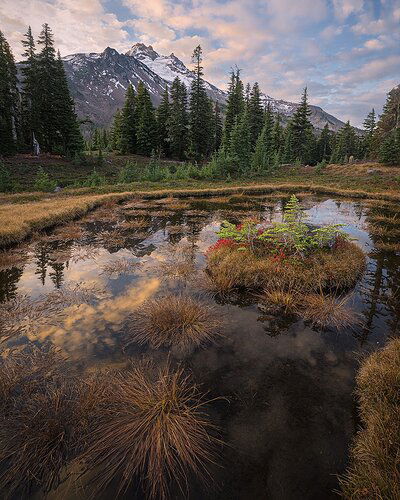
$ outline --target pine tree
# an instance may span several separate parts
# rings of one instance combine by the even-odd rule
[[[118,108],[114,116],[113,124],[111,128],[111,136],[110,145],[112,150],[115,151],[120,151],[121,149],[121,131],[122,117],[121,110],[119,109]],[[93,145],[94,149],[97,149],[94,147]]]
[[[332,153],[332,147],[331,143],[332,139],[332,134],[327,124],[326,123],[317,142],[317,161],[329,161]]]
[[[56,54],[54,46],[53,35],[49,25],[45,23],[39,36],[38,45],[42,48],[37,57],[37,79],[40,84],[41,90],[38,96],[38,141],[42,149],[46,151],[51,152],[57,142],[57,120],[55,106],[55,90],[54,82],[57,71]]]
[[[274,121],[270,106],[270,104],[268,104],[265,116],[264,124],[262,130],[257,139],[254,153],[252,157],[252,169],[257,172],[264,172],[269,170],[272,166],[275,152],[274,145]]]
[[[24,36],[26,38],[21,42],[25,49],[23,54],[24,58],[21,68],[21,72],[23,76],[22,95],[22,140],[25,146],[31,149],[34,135],[37,135],[39,126],[39,111],[38,106],[40,91],[40,84],[38,80],[37,67],[37,58],[35,52],[36,48],[30,25],[27,32]]]
[[[370,158],[372,155],[375,148],[374,145],[374,137],[376,126],[376,118],[375,111],[373,108],[370,113],[369,112],[367,116],[363,123],[365,133],[363,137],[361,146],[362,150],[362,156],[365,158]]]
[[[214,113],[214,148],[213,146],[214,151],[218,151],[221,145],[222,141],[223,127],[219,102],[218,104],[218,100],[215,104]]]
[[[338,131],[336,145],[331,158],[332,163],[346,163],[351,156],[357,156],[358,148],[358,139],[354,129],[351,125],[349,121]]]
[[[9,44],[0,30],[0,155],[11,155],[16,152],[17,142],[18,116],[19,112],[18,105],[17,74],[15,62]]]
[[[251,93],[251,88],[250,83],[247,83],[245,89],[245,107],[247,110],[249,109]]]
[[[235,73],[232,69],[227,99],[226,110],[226,114],[223,135],[223,143],[228,149],[230,141],[230,134],[238,118],[243,112],[245,108],[245,103],[243,93],[243,84],[240,78],[240,71],[238,68]]]
[[[314,129],[309,119],[311,112],[308,103],[307,88],[305,88],[303,92],[301,103],[295,112],[291,120],[291,154],[290,152],[291,159],[287,161],[299,160],[303,163],[308,163],[311,159],[311,149],[312,145],[310,143],[311,135],[308,133]]]
[[[156,121],[154,108],[148,91],[142,82],[139,81],[136,101],[137,109],[137,153],[147,156],[150,156],[156,147]]]
[[[263,106],[262,106],[260,89],[257,81],[253,86],[251,91],[249,100],[248,105],[249,118],[250,124],[250,131],[252,148],[254,148],[257,140],[259,136],[264,125],[264,117]],[[272,117],[270,111],[270,118]]]
[[[170,152],[172,157],[182,161],[185,157],[185,154],[188,147],[188,124],[187,101],[187,93],[185,85],[177,77],[173,82],[171,88],[171,93],[170,116],[168,127],[169,129],[169,134]]]
[[[274,152],[280,159],[284,145],[284,135],[283,128],[281,125],[281,118],[279,114],[277,114],[275,118],[273,133],[273,135],[274,147],[273,145]]]
[[[250,169],[251,163],[251,154],[252,150],[251,143],[251,138],[249,116],[249,114],[246,110],[240,117],[236,118],[236,122],[232,130],[231,135],[228,155],[230,160],[236,168],[236,174],[243,174]]]
[[[169,130],[170,108],[169,96],[168,87],[167,85],[163,94],[161,102],[157,110],[156,116],[157,118],[157,131],[158,147],[160,154],[166,157],[170,157]]]
[[[203,78],[203,67],[201,66],[202,58],[202,50],[200,45],[195,48],[192,59],[195,64],[194,72],[195,78],[191,85],[189,108],[190,147],[196,161],[200,161],[208,157],[212,151],[213,143],[213,136],[212,132],[213,122],[213,112],[212,103],[206,92],[205,85]]]
[[[380,148],[380,160],[384,163],[391,165],[400,165],[400,127],[391,131],[387,136]]]
[[[379,137],[383,138],[389,133],[396,128],[400,127],[400,84],[394,88],[388,93],[385,105],[384,104],[382,115],[381,115],[377,124],[377,133]]]
[[[124,106],[123,106],[121,114],[120,150],[122,154],[135,153],[137,145],[137,119],[136,112],[135,93],[132,85],[130,83],[127,89]]]

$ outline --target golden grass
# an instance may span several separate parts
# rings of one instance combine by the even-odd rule
[[[372,354],[363,361],[357,377],[357,392],[362,428],[356,436],[351,449],[351,460],[347,471],[340,479],[342,493],[345,498],[357,500],[371,499],[384,500],[400,500],[400,347],[400,339],[396,338],[390,341],[385,348]]]
[[[123,229],[142,229],[151,226],[151,221],[144,218],[137,218],[135,219],[127,220],[118,225],[120,226],[119,227]]]
[[[375,248],[376,248],[383,251],[396,252],[400,252],[400,243],[392,242],[376,241],[374,244]]]
[[[77,240],[84,237],[88,233],[78,224],[66,224],[56,229],[49,239],[53,239],[62,241],[66,241]]]
[[[209,434],[214,430],[203,409],[207,402],[181,368],[173,371],[169,365],[156,369],[153,365],[143,363],[137,366],[132,365],[130,370],[115,373],[109,380],[109,404],[101,419],[90,435],[88,450],[79,458],[94,475],[89,485],[93,495],[101,494],[112,482],[116,481],[116,496],[127,491],[134,480],[140,480],[148,498],[170,499],[169,487],[172,482],[177,483],[181,490],[187,494],[187,474],[193,473],[204,479],[207,475],[207,467],[214,459],[214,448],[217,440]]]
[[[84,196],[51,198],[36,202],[26,203],[17,203],[0,205],[0,246],[8,245],[22,240],[36,231],[41,230],[59,224],[63,224],[79,217],[85,214],[92,209],[108,201],[127,199],[132,194],[128,193],[122,193],[120,194],[92,195]]]
[[[394,225],[392,226],[400,225],[400,215],[398,214],[387,216],[389,215],[378,214],[374,214],[376,215],[368,215],[368,220],[374,223],[381,223],[389,225]]]
[[[159,298],[149,299],[138,309],[132,313],[128,321],[127,346],[133,343],[144,344],[150,344],[153,348],[176,346],[183,348],[202,345],[212,340],[221,332],[222,320],[214,307],[188,296],[167,296]]]
[[[188,203],[183,202],[179,200],[171,198],[168,202],[165,202],[165,206],[170,210],[177,211],[188,209],[190,206],[190,204]]]
[[[348,298],[338,298],[333,296],[320,293],[318,294],[310,294],[302,297],[300,308],[300,314],[306,321],[310,321],[313,325],[324,328],[329,327],[339,330],[360,323],[360,319],[358,315],[347,306]]]
[[[101,270],[100,274],[104,274],[109,278],[115,278],[123,274],[129,274],[135,271],[138,265],[137,263],[129,259],[125,258],[120,258],[109,262],[101,266]]]
[[[19,250],[15,249],[12,251],[0,251],[0,270],[8,269],[13,267],[22,268],[25,264],[28,258],[26,252],[22,249]]]

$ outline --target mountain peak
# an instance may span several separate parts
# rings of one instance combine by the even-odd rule
[[[155,60],[159,55],[153,48],[151,45],[147,46],[143,43],[139,42],[136,42],[125,54],[125,55],[130,56],[132,56],[140,60],[150,58],[151,60]]]

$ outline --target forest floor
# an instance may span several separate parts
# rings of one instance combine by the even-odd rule
[[[291,193],[306,192],[355,198],[371,198],[392,201],[400,201],[400,167],[389,167],[376,163],[364,163],[349,165],[330,165],[318,173],[315,167],[283,167],[267,177],[226,181],[220,180],[207,181],[203,180],[180,180],[156,182],[137,182],[129,184],[109,184],[94,188],[66,188],[57,193],[33,193],[27,192],[0,195],[0,247],[19,242],[35,232],[65,222],[82,215],[94,207],[112,201],[120,201],[131,198],[147,198],[203,196],[217,196],[225,194],[261,194],[274,192]],[[62,158],[50,157],[34,158],[19,156],[5,162],[16,180],[21,184],[31,184],[39,166],[43,167],[54,178],[61,179],[84,178],[92,171],[93,166],[77,166]],[[97,168],[102,175],[114,182],[119,170],[129,159],[143,165],[149,160],[142,157],[130,156],[111,156],[104,159],[104,165]]]

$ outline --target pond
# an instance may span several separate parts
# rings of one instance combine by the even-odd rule
[[[15,260],[0,271],[0,299],[4,305],[25,303],[22,321],[16,312],[12,328],[2,329],[2,355],[24,350],[30,342],[43,346],[54,345],[80,370],[122,366],[128,358],[149,357],[159,363],[167,359],[174,364],[180,363],[193,377],[210,399],[217,398],[208,409],[225,445],[220,452],[218,462],[211,470],[212,479],[205,488],[190,480],[189,499],[336,499],[339,487],[337,477],[346,467],[350,443],[359,424],[354,394],[356,370],[362,355],[384,345],[387,337],[398,335],[400,318],[400,253],[381,244],[394,243],[396,207],[372,200],[359,201],[322,198],[303,195],[301,201],[311,224],[341,223],[367,255],[367,270],[349,297],[349,304],[362,318],[361,324],[341,330],[316,328],[296,317],[277,317],[263,313],[254,295],[239,294],[222,296],[210,294],[205,280],[206,250],[219,239],[216,234],[222,220],[237,222],[250,215],[271,221],[280,220],[287,197],[277,195],[252,197],[238,196],[229,198],[137,201],[100,208],[75,223],[35,237],[32,241],[12,250]],[[213,305],[224,324],[222,334],[204,347],[157,349],[133,343],[126,347],[123,342],[128,316],[148,298],[168,295],[191,295]],[[75,491],[63,492],[64,498],[85,498]],[[41,306],[45,297],[52,297],[52,306],[47,309]],[[126,498],[143,498],[135,491],[127,492]],[[179,491],[174,491],[171,498],[181,498]],[[113,498],[112,488],[103,498]],[[49,498],[58,498],[60,493],[56,491]]]

